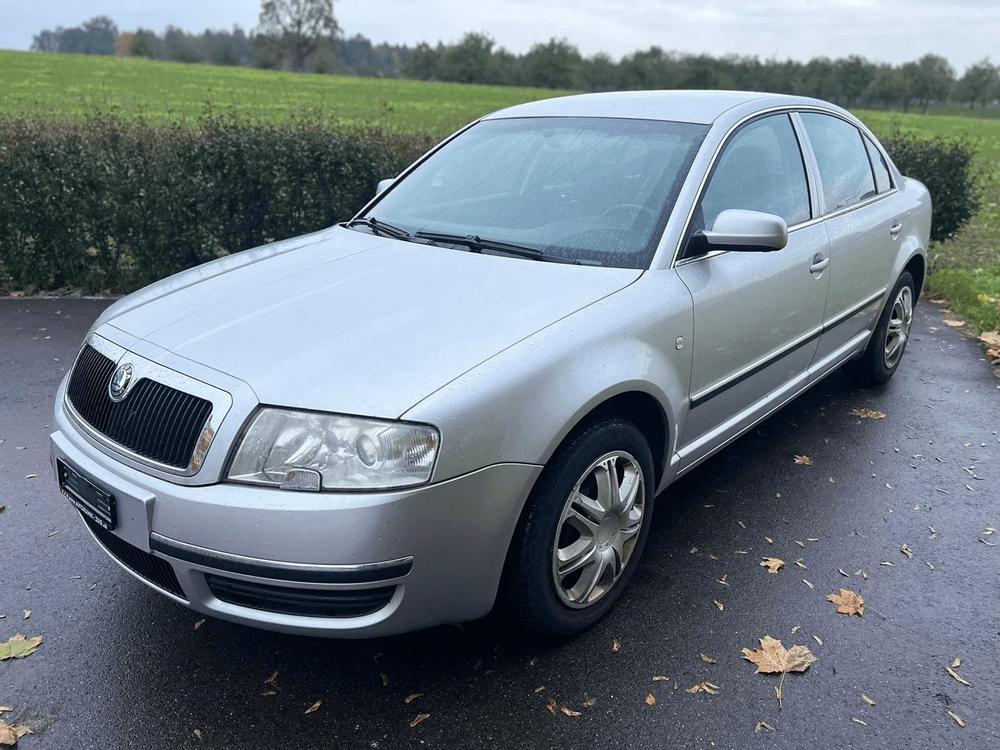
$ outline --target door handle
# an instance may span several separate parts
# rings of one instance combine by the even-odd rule
[[[830,259],[825,257],[821,254],[816,254],[813,259],[812,263],[809,268],[811,274],[819,274],[827,268],[830,263]]]
[[[902,229],[902,224],[900,220],[895,220],[891,225],[889,229],[889,233],[894,239],[898,236]]]

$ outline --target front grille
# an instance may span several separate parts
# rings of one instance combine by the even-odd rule
[[[78,415],[94,429],[116,443],[145,458],[170,466],[183,469],[189,466],[199,437],[211,413],[211,402],[147,378],[139,379],[123,400],[116,402],[111,399],[107,389],[117,363],[87,344],[81,353],[74,368],[68,388],[68,397]]]
[[[222,601],[237,605],[276,613],[316,617],[358,617],[377,611],[389,603],[395,588],[391,586],[369,589],[345,590],[324,590],[291,588],[227,578],[208,574],[206,580],[212,593]]]
[[[164,560],[142,550],[126,542],[114,534],[104,529],[81,514],[88,527],[103,547],[116,559],[138,576],[182,599],[185,597],[171,565]]]

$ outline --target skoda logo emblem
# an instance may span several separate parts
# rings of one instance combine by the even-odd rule
[[[109,383],[109,394],[112,400],[117,402],[124,398],[133,375],[133,365],[126,363],[118,367],[113,374]]]

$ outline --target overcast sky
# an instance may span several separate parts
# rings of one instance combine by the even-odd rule
[[[487,31],[500,45],[519,52],[553,36],[566,38],[586,54],[604,51],[616,56],[653,45],[688,52],[753,54],[765,57],[805,59],[821,55],[834,57],[857,53],[875,60],[898,62],[914,59],[929,50],[946,56],[960,73],[968,64],[991,54],[1000,63],[1000,0],[688,0],[632,0],[621,2],[602,0],[336,0],[336,14],[346,34],[361,33],[376,41],[406,42],[456,40],[466,31]],[[0,48],[29,49],[33,35],[43,28],[75,25],[96,14],[110,15],[122,30],[142,26],[158,30],[171,23],[191,31],[240,25],[249,30],[255,26],[260,0],[0,0]]]

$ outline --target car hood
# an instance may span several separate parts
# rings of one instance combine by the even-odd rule
[[[371,416],[396,417],[451,380],[544,327],[630,284],[642,274],[639,270],[588,267],[478,254],[393,240],[337,227],[317,234],[237,255],[175,276],[119,302],[99,321],[181,356],[245,381],[255,392],[261,403]]]

